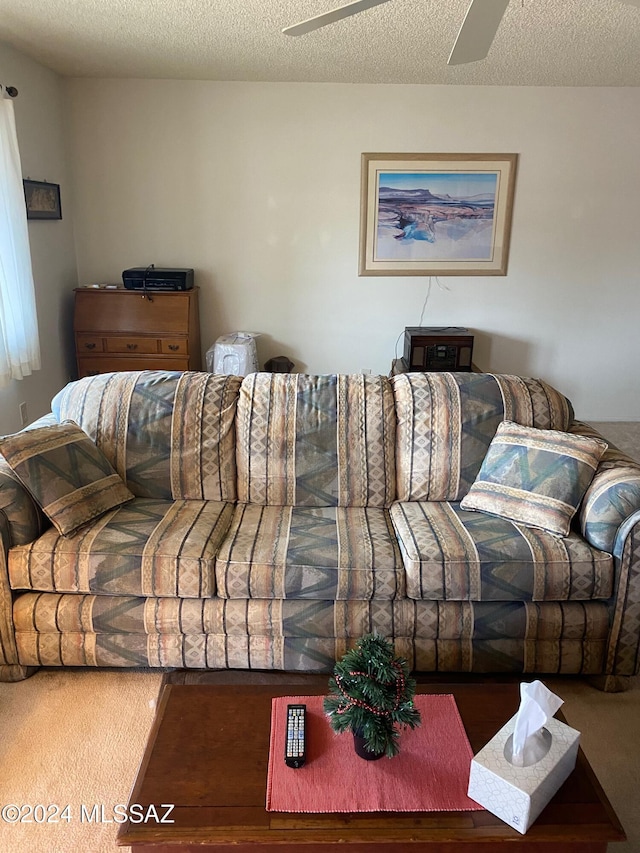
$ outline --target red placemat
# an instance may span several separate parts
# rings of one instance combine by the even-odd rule
[[[355,755],[352,733],[335,734],[322,710],[323,696],[294,696],[273,698],[272,707],[266,807],[268,811],[317,813],[340,812],[401,811],[456,811],[479,810],[483,808],[466,796],[473,754],[453,696],[448,694],[432,695],[421,694],[414,698],[422,717],[422,726],[401,731],[400,754],[390,760],[385,757],[375,761],[366,761]],[[285,729],[287,703],[307,705],[306,763],[301,769],[291,769],[284,762]]]

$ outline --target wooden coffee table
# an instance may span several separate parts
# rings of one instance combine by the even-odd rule
[[[605,853],[608,842],[625,840],[624,831],[581,750],[575,770],[524,837],[487,811],[411,813],[294,814],[266,812],[265,804],[272,696],[326,694],[327,676],[294,677],[289,685],[280,677],[279,683],[164,686],[154,724],[129,802],[144,806],[137,814],[147,815],[147,805],[155,804],[159,820],[167,810],[161,804],[176,804],[169,817],[174,823],[128,821],[119,828],[118,843],[137,852],[215,851],[219,853],[311,853],[344,850],[350,853],[389,853],[397,851],[441,853],[461,849],[485,853],[523,851],[534,853]],[[517,710],[519,697],[517,684],[428,684],[419,684],[419,693],[453,693],[475,754]]]

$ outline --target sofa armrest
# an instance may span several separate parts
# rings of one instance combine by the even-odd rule
[[[17,544],[26,544],[38,538],[46,525],[43,513],[28,491],[0,455],[0,514],[2,525],[5,550]]]
[[[9,581],[8,566],[8,550],[14,544],[26,544],[39,536],[43,526],[42,513],[25,488],[15,476],[2,457],[0,457],[0,681],[18,681],[28,676],[32,670],[19,664],[13,621],[13,596]]]
[[[49,523],[42,511],[31,495],[0,454],[0,516],[4,522],[3,529],[6,541],[5,550],[17,544],[26,544],[38,538]],[[52,413],[49,413],[26,426],[23,431],[59,423]]]
[[[610,444],[601,461],[594,477],[584,496],[578,515],[581,533],[592,546],[613,554],[618,532],[625,521],[634,515],[640,508],[640,464]],[[602,435],[588,424],[574,421],[569,432],[603,439]]]
[[[22,680],[35,669],[19,665],[13,619],[13,595],[10,585],[8,570],[8,552],[10,547],[17,544],[26,544],[36,539],[47,524],[44,515],[30,494],[0,454],[0,681],[6,682]],[[51,422],[46,416],[29,427],[44,425]]]
[[[610,603],[611,611],[610,621],[611,625],[607,648],[606,673],[621,676],[632,676],[640,673],[640,510],[638,510],[621,525],[614,544],[615,578],[614,596]]]

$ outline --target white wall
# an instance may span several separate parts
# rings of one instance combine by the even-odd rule
[[[361,152],[519,152],[509,274],[505,277],[444,277],[433,283],[422,325],[467,325],[476,331],[475,362],[485,370],[543,377],[570,397],[580,418],[602,420],[640,420],[640,311],[638,213],[640,182],[637,155],[640,132],[640,88],[594,89],[307,84],[268,84],[84,79],[69,81],[79,282],[118,281],[124,268],[149,264],[194,266],[201,292],[203,350],[221,334],[233,330],[259,331],[259,359],[284,353],[307,372],[388,372],[398,336],[406,326],[418,324],[429,281],[427,277],[357,277]]]
[[[76,263],[72,232],[71,188],[67,166],[67,146],[64,133],[64,91],[61,78],[0,41],[0,83],[17,87],[20,95],[13,101],[23,176],[60,184],[63,220],[57,221],[29,221],[29,233],[39,329],[42,368],[20,381],[12,381],[7,387],[0,389],[0,434],[20,430],[19,403],[27,402],[28,420],[32,421],[49,411],[51,398],[67,381],[74,370],[72,336],[71,297],[73,287],[77,285]]]

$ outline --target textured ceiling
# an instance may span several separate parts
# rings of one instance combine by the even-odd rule
[[[640,86],[640,8],[614,0],[511,0],[487,60],[464,66],[447,67],[447,58],[467,8],[468,0],[394,0],[297,39],[282,35],[281,28],[326,11],[347,0],[66,0],[1,0],[0,38],[60,74],[77,77],[174,78],[210,80],[518,85],[545,86]]]

